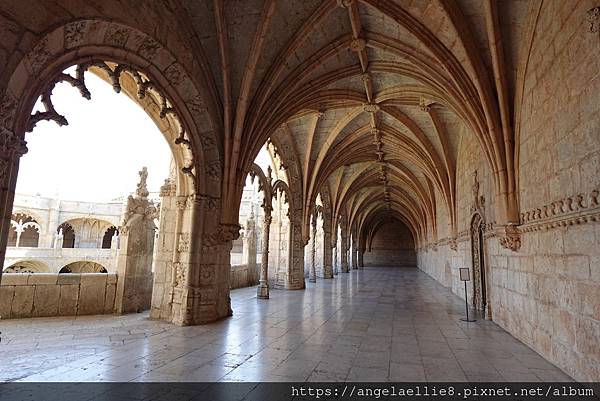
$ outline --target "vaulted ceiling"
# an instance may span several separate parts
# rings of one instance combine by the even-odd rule
[[[65,20],[99,16],[130,24],[164,41],[170,31],[176,31],[178,41],[166,45],[201,69],[209,107],[215,125],[222,133],[223,186],[222,198],[226,205],[239,203],[245,176],[260,149],[269,138],[294,144],[279,152],[285,164],[297,163],[296,191],[302,192],[303,222],[307,226],[317,194],[328,192],[334,217],[344,216],[353,222],[373,221],[392,214],[408,224],[417,239],[435,235],[435,211],[444,208],[452,226],[456,219],[456,167],[460,140],[477,141],[491,171],[500,206],[499,220],[512,220],[515,212],[513,105],[517,87],[519,42],[531,12],[540,2],[483,0],[167,0],[148,3],[139,1],[106,2],[98,1],[43,1],[29,27],[37,32]],[[15,19],[22,8],[5,5],[1,13]],[[237,220],[235,208],[225,208],[223,220]]]

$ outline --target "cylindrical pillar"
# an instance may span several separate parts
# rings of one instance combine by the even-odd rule
[[[257,298],[264,299],[268,299],[269,297],[268,272],[269,244],[270,227],[272,220],[271,212],[271,208],[265,205],[264,209],[264,213],[263,236],[262,241],[263,245],[261,261],[261,268],[259,284],[257,290]]]
[[[317,221],[316,214],[313,214],[312,219],[311,249],[311,263],[309,273],[309,282],[316,283],[316,267],[315,263],[316,245]]]

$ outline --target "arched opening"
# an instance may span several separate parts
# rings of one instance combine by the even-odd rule
[[[62,223],[57,230],[57,242],[62,238],[62,244],[61,248],[75,248],[75,232],[72,226],[68,223]]]
[[[5,268],[3,272],[6,273],[46,273],[51,272],[47,265],[42,262],[34,260],[24,260],[15,263]]]
[[[160,93],[149,77],[127,65],[101,61],[94,61],[69,67],[51,81],[36,104],[29,122],[30,134],[26,135],[30,150],[21,160],[21,169],[17,183],[17,191],[24,192],[36,185],[46,198],[51,198],[49,225],[55,222],[53,248],[72,249],[68,252],[54,253],[52,257],[91,259],[100,258],[106,265],[95,262],[76,262],[67,264],[59,270],[63,273],[102,273],[119,271],[120,280],[134,280],[133,285],[121,287],[122,291],[136,292],[135,296],[121,295],[117,311],[125,312],[149,309],[151,304],[154,257],[163,250],[154,251],[157,211],[161,193],[161,184],[169,174],[170,164],[174,164],[173,185],[173,196],[190,191],[195,169],[189,165],[191,159],[191,145],[168,99]],[[86,168],[73,169],[68,175],[48,162],[48,149],[52,149],[54,154],[68,154],[71,164]],[[124,253],[97,253],[98,249],[111,249],[115,243],[130,244]],[[70,121],[68,128],[59,128],[43,120],[50,120],[64,126],[67,120],[55,110],[64,110]],[[72,94],[75,86],[84,97],[94,99],[88,103]],[[115,95],[113,90],[125,92],[129,97],[138,99],[138,104],[132,103],[127,97]],[[53,196],[50,183],[60,188],[58,196]],[[133,269],[132,264],[137,264],[135,275],[127,273],[127,269]],[[144,144],[143,151],[132,152],[140,143]],[[105,163],[107,155],[119,163]],[[148,118],[148,114],[157,118],[160,124]],[[172,256],[173,246],[164,246]],[[41,165],[48,165],[44,172],[38,171]],[[149,165],[152,175],[145,166],[136,174],[140,166]],[[175,203],[165,208],[178,208]],[[121,241],[115,237],[121,233]],[[130,301],[137,305],[125,305]]]
[[[106,230],[102,239],[102,246],[101,244],[102,249],[111,249],[113,246],[113,242],[114,242],[116,246],[116,237],[118,237],[118,230],[115,226],[111,226]]]
[[[261,149],[247,176],[240,206],[239,223],[242,228],[242,234],[238,242],[234,241],[231,253],[232,275],[232,288],[253,285],[259,282],[258,293],[258,298],[269,298],[269,289],[277,284],[277,278],[289,270],[291,259],[289,255],[291,238],[288,200],[289,196],[288,178],[282,162],[276,152],[273,144],[269,142]]]
[[[415,242],[412,233],[408,227],[398,219],[388,216],[389,217],[376,222],[367,240],[367,249],[363,257],[365,266],[395,267],[416,267],[417,257],[416,258]]]
[[[59,274],[70,273],[107,273],[107,269],[99,263],[87,261],[77,261],[64,266],[60,269]]]
[[[38,247],[40,235],[40,226],[36,220],[30,215],[23,213],[13,213],[11,217],[11,227],[8,238],[8,247]]]

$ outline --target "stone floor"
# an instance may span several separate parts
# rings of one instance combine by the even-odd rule
[[[417,269],[373,268],[338,275],[334,280],[320,280],[303,291],[272,291],[270,300],[256,300],[254,287],[231,291],[234,317],[206,326],[180,327],[147,319],[147,314],[66,318],[44,318],[1,321],[0,381],[371,381],[570,381],[569,377],[493,323],[483,320],[468,324],[460,321],[464,311],[464,302]]]

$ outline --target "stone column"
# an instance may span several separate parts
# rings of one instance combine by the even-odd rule
[[[334,246],[333,249],[333,271],[334,275],[337,275],[339,271],[338,267],[337,258],[338,260],[337,249],[338,251],[337,246]]]
[[[178,231],[177,227],[180,222],[182,212],[177,206],[175,177],[169,177],[160,189],[160,212],[158,234],[154,263],[152,300],[150,316],[153,319],[171,320],[172,314],[172,307],[176,282],[173,265],[177,260],[176,244]],[[119,236],[116,241],[112,241],[117,243],[115,249],[119,249]]]
[[[53,248],[57,233],[57,229],[59,224],[59,219],[60,199],[52,199],[49,207],[47,224],[45,228],[45,234],[40,233],[39,242],[39,248]]]
[[[356,236],[353,232],[352,239],[352,246],[351,261],[352,269],[358,269],[358,262],[357,258],[358,254],[357,243]]]
[[[115,231],[115,232],[111,239],[111,250],[118,250],[119,248],[119,238],[118,231]]]
[[[269,251],[269,245],[270,226],[272,222],[272,215],[271,217],[272,208],[265,205],[264,207],[263,236],[262,241],[264,245],[263,246],[261,260],[261,267],[259,283],[257,290],[257,298],[264,299],[269,299],[268,267]]]
[[[364,257],[364,250],[360,249],[358,251],[358,267],[362,269],[363,267],[364,269],[363,255]]]
[[[62,249],[63,245],[64,238],[62,228],[60,228],[58,233],[56,236],[54,246],[55,249]]]
[[[248,267],[249,274],[250,274],[254,283],[257,283],[260,278],[260,273],[257,268],[257,239],[254,216],[254,210],[252,209],[250,217],[246,220],[246,227],[244,239],[244,262]]]
[[[311,229],[312,227],[311,236],[311,261],[309,273],[309,282],[316,283],[316,266],[315,262],[316,246],[317,222],[317,214],[313,213],[311,221]]]
[[[152,266],[155,226],[153,220],[157,214],[157,209],[147,197],[148,193],[146,186],[147,171],[145,167],[140,171],[140,182],[134,196],[129,196],[127,202],[122,224],[119,229],[121,236],[121,247],[117,260],[117,290],[115,300],[115,312],[120,314],[143,311],[150,308],[152,295]]]
[[[323,222],[323,278],[328,279],[332,279],[334,274],[333,272],[332,255],[331,236],[331,232],[329,226],[329,219],[324,215]]]
[[[27,152],[26,142],[5,127],[0,125],[0,214],[0,266],[4,265],[5,254],[9,231],[11,227],[11,220],[19,162],[21,156]],[[7,111],[2,117],[6,117],[6,121],[10,121],[10,116]],[[0,281],[2,274],[0,268]]]
[[[344,274],[349,272],[348,257],[348,238],[347,233],[345,227],[342,227],[341,234],[341,245],[340,249],[341,255],[340,253],[341,258],[340,262],[341,266],[341,270]]]
[[[23,223],[21,219],[18,223],[18,227],[16,231],[16,240],[15,247],[17,247],[18,248],[20,244],[20,238],[23,231],[22,225]]]

